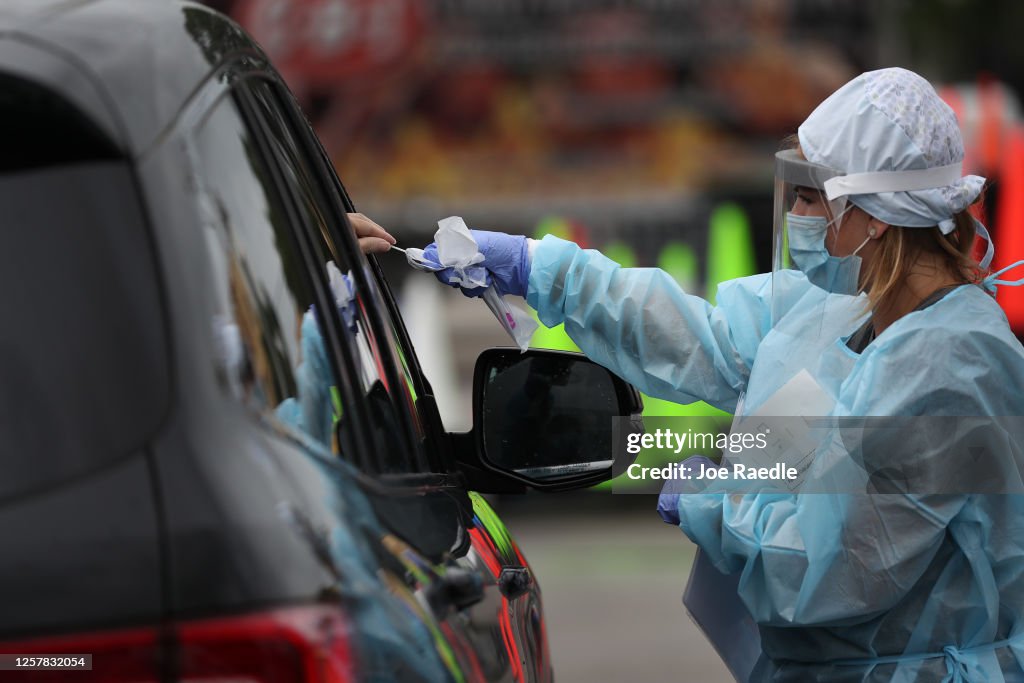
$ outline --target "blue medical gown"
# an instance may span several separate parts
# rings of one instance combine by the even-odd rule
[[[1024,680],[1024,495],[780,494],[709,494],[680,495],[677,506],[680,526],[722,573],[740,573],[739,595],[759,626],[763,653],[752,679],[796,681],[927,680]],[[748,414],[803,369],[835,400],[835,416],[1024,416],[1024,352],[994,300],[976,285],[959,287],[928,308],[903,316],[858,355],[846,347],[846,339],[865,321],[865,299],[831,294],[810,285],[795,271],[776,292],[776,324],[772,325],[770,275],[751,276],[719,285],[717,307],[683,292],[667,274],[657,269],[623,269],[597,252],[548,236],[535,247],[527,299],[548,327],[559,323],[586,354],[652,396],[682,403],[703,400],[731,412],[743,394],[741,413]],[[917,457],[896,448],[892,459]]]
[[[332,375],[318,324],[312,307],[304,313],[301,324],[301,360],[295,372],[298,396],[285,399],[275,411],[279,419],[301,432],[312,437],[330,451],[334,418],[334,408],[331,397]]]

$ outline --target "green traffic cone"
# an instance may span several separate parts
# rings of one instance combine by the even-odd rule
[[[666,245],[659,254],[658,267],[668,273],[688,293],[696,292],[698,268],[697,257],[694,251],[687,243],[673,242]]]
[[[615,241],[609,243],[601,250],[604,255],[616,262],[622,267],[627,268],[632,268],[637,266],[637,260],[634,250],[623,242]]]
[[[571,225],[569,221],[561,216],[554,215],[550,215],[541,219],[538,223],[534,231],[534,238],[539,240],[549,234],[564,240],[571,240]]]
[[[718,284],[729,280],[754,274],[756,270],[756,258],[748,219],[740,206],[731,202],[726,202],[715,208],[710,217],[708,240],[706,289],[708,299],[713,305],[716,301]]]

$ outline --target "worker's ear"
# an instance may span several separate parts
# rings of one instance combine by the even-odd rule
[[[870,217],[868,223],[868,234],[871,239],[880,239],[885,233],[889,229],[890,225],[874,217]]]

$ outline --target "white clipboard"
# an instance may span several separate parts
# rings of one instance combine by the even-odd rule
[[[744,433],[756,433],[767,432],[766,427],[771,426],[771,433],[764,448],[751,448],[734,455],[730,453],[729,460],[755,467],[770,467],[777,463],[782,463],[796,470],[797,476],[784,484],[789,492],[796,493],[800,489],[822,443],[822,429],[813,427],[806,419],[831,415],[836,402],[805,368],[795,375],[753,412],[749,415],[739,416],[739,409],[733,421],[733,431]],[[806,418],[784,420],[777,418]]]

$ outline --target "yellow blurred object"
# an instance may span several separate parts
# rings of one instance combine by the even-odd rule
[[[421,119],[413,119],[404,123],[396,132],[395,146],[400,152],[393,162],[385,167],[377,185],[385,196],[408,196],[425,195],[446,198],[457,196],[462,185],[459,168],[453,164],[432,133],[428,124]]]
[[[714,127],[699,119],[679,114],[669,119],[656,130],[656,152],[654,170],[656,183],[680,187],[695,185],[706,175],[706,159],[714,157],[716,148],[722,144],[718,133]]]

